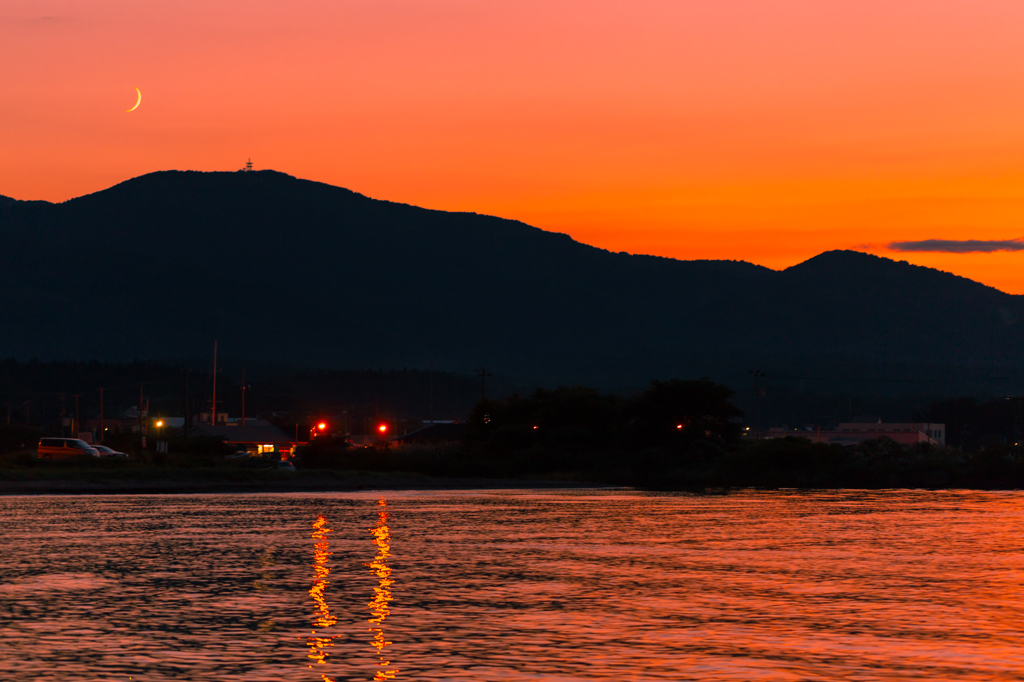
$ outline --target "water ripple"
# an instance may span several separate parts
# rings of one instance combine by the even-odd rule
[[[1021,592],[1024,575],[1024,494],[906,491],[736,494],[709,497],[561,491],[460,492],[371,494],[52,497],[1,498],[0,680],[309,680],[313,682],[385,679],[434,680],[1016,680],[1024,677]]]

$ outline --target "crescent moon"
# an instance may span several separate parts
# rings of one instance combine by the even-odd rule
[[[133,111],[138,107],[141,102],[141,91],[137,87],[135,88],[138,94],[138,98],[136,104],[125,113]]]

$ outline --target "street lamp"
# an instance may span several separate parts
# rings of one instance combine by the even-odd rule
[[[158,419],[154,424],[157,429],[157,452],[166,453],[166,443],[163,439],[163,430],[164,422],[162,419]]]

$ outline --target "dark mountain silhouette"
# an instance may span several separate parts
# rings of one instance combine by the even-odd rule
[[[270,171],[229,173],[159,172],[136,178],[103,191],[58,204],[0,199],[0,357],[110,360],[207,357],[216,338],[224,355],[240,360],[310,367],[436,367],[464,371],[480,365],[527,382],[576,382],[636,386],[656,377],[740,374],[760,364],[802,373],[830,368],[952,367],[988,369],[1024,366],[1024,299],[950,274],[856,252],[834,250],[780,272],[739,261],[683,261],[605,251],[514,221],[468,213],[449,213],[367,198],[355,192]]]

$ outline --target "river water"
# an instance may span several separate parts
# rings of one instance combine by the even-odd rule
[[[0,498],[0,680],[277,680],[321,682],[348,680],[1024,680],[1024,493],[894,491],[807,493],[739,493],[722,496],[659,495],[614,491],[448,491],[388,493]]]

